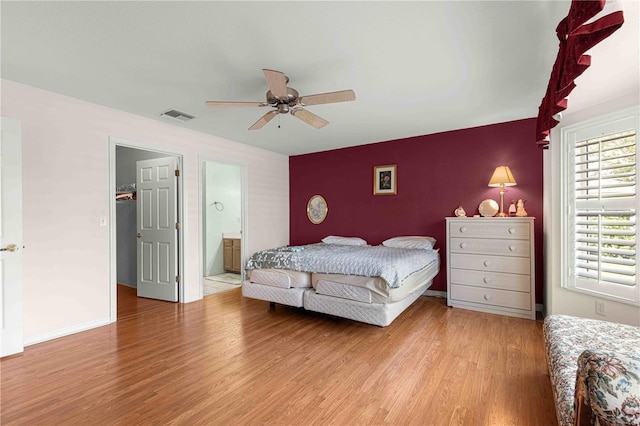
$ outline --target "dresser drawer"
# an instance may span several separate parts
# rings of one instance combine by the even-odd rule
[[[516,239],[529,240],[529,224],[527,223],[513,221],[501,218],[496,220],[466,221],[453,221],[449,222],[449,237],[489,238],[496,239]]]
[[[526,293],[494,289],[490,289],[475,287],[453,284],[451,284],[450,290],[452,299],[467,302],[478,303],[484,305],[490,305],[517,309],[528,310],[532,309],[531,304],[531,298],[530,293]]]
[[[524,292],[530,292],[530,275],[513,274],[459,269],[450,269],[450,283],[468,285],[478,287],[500,289]]]
[[[486,254],[510,256],[530,257],[530,244],[528,240],[509,240],[487,239],[459,238],[450,238],[449,242],[450,246],[449,249],[451,253],[467,253]]]
[[[466,269],[484,271],[502,272],[529,275],[531,272],[531,263],[529,258],[519,257],[505,257],[485,255],[478,255],[451,253],[449,260],[449,268]]]

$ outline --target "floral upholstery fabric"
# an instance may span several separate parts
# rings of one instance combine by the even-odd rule
[[[578,359],[578,374],[576,388],[576,406],[579,406],[581,400],[591,408],[593,424],[597,418],[598,424],[603,426],[624,425],[640,425],[640,353],[626,355],[615,352],[608,352],[585,350]]]
[[[573,425],[575,418],[575,407],[574,403],[579,356],[586,350],[613,352],[638,357],[640,350],[640,327],[625,325],[603,321],[575,317],[564,315],[551,315],[545,319],[543,329],[545,340],[545,346],[555,401],[557,417],[560,425]]]

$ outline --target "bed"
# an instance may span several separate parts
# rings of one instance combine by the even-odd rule
[[[438,251],[433,248],[434,240],[430,237],[398,237],[387,240],[380,246],[371,246],[359,238],[329,236],[320,243],[298,246],[287,246],[256,252],[247,262],[242,290],[243,296],[302,308],[380,326],[388,325],[430,287],[439,270],[440,261]]]

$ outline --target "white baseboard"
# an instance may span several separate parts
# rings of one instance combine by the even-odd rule
[[[25,337],[24,342],[24,346],[27,346],[51,340],[73,334],[95,328],[110,324],[110,317],[106,317],[100,319],[55,330],[39,334],[33,336]]]

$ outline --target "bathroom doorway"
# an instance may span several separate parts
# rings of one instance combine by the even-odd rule
[[[242,281],[243,259],[242,255],[243,237],[243,166],[235,164],[222,163],[204,160],[201,164],[202,187],[203,249],[203,296],[240,288]]]

